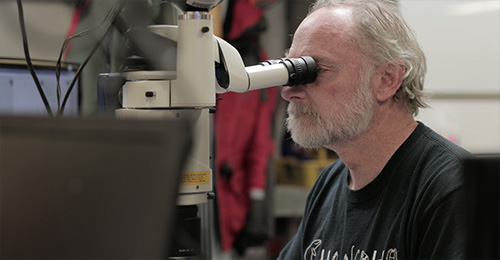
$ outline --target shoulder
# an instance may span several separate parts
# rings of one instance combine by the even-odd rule
[[[418,172],[425,177],[433,178],[437,177],[441,177],[445,179],[453,178],[457,178],[461,179],[462,165],[463,160],[471,155],[471,154],[461,147],[438,134],[430,128],[419,122],[419,126],[403,145],[404,149],[403,154],[409,162],[408,163],[412,170]]]
[[[311,191],[317,191],[323,189],[323,187],[330,187],[333,185],[341,185],[342,180],[348,176],[346,176],[347,170],[347,166],[343,163],[342,159],[338,159],[323,169],[315,183]]]
[[[420,123],[412,136],[410,136],[406,153],[407,165],[405,169],[411,172],[411,180],[410,189],[420,203],[421,209],[428,213],[452,197],[459,198],[463,188],[463,160],[471,154],[456,144],[443,137],[422,123]]]
[[[348,171],[347,168],[341,159],[338,159],[323,169],[322,171],[316,180],[308,195],[306,207],[306,211],[318,203],[318,206],[324,203],[325,199],[327,201],[334,198],[333,193],[342,191],[345,185]]]
[[[449,160],[460,161],[471,154],[458,145],[450,141],[422,123],[420,121],[418,126],[414,133],[415,136],[413,145],[421,152],[425,152],[428,154],[421,154],[423,155],[427,155],[430,157],[434,157],[440,160],[444,158]]]

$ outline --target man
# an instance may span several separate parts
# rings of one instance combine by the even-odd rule
[[[315,82],[307,85],[282,88],[282,97],[289,101],[287,125],[294,141],[305,148],[327,147],[337,153],[341,158],[325,169],[317,181],[308,198],[303,219],[296,235],[281,252],[279,259],[456,259],[464,256],[461,198],[462,178],[460,171],[461,158],[468,153],[437,134],[423,124],[414,120],[419,108],[427,106],[422,100],[424,75],[426,71],[425,58],[412,33],[398,12],[396,4],[391,1],[361,0],[319,0],[296,31],[288,56],[293,57],[309,55],[317,61],[319,72]]]

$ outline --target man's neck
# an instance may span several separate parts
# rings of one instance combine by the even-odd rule
[[[349,187],[354,190],[362,189],[376,178],[396,151],[410,135],[418,125],[411,115],[393,115],[400,118],[396,118],[385,115],[381,120],[377,119],[373,120],[367,130],[352,140],[347,140],[326,147],[335,151],[347,166],[350,172]]]

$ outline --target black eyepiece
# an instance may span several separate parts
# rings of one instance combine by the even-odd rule
[[[314,82],[316,79],[318,70],[317,65],[315,61],[312,57],[308,56],[303,56],[296,58],[284,58],[273,60],[269,60],[261,63],[262,65],[279,64],[284,64],[288,70],[289,74],[288,82],[284,86],[294,86],[306,84]]]

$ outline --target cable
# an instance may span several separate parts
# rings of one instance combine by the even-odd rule
[[[66,38],[68,38],[76,33],[77,28],[82,15],[85,11],[87,7],[90,0],[75,0],[79,2],[77,2],[75,10],[73,11],[71,23],[66,34]],[[69,41],[68,46],[63,55],[63,59],[66,59],[68,55],[68,52],[70,48],[71,44]]]
[[[80,32],[67,38],[64,42],[62,46],[58,60],[56,64],[56,74],[57,88],[58,110],[57,115],[62,116],[64,112],[65,106],[71,92],[82,70],[86,65],[95,52],[101,44],[108,32],[111,27],[113,21],[117,16],[120,12],[124,5],[124,1],[116,0],[112,8],[103,21],[96,25]],[[79,67],[65,95],[62,105],[60,105],[61,90],[60,81],[61,63],[62,57],[65,52],[69,42],[73,39],[85,36],[91,31],[96,29],[103,25],[106,21],[109,21],[108,27],[106,29],[103,35],[95,45],[86,59]],[[119,3],[121,4],[117,9]]]
[[[87,57],[84,61],[79,67],[74,78],[73,79],[67,91],[62,104],[61,107],[58,112],[58,116],[62,116],[64,112],[65,105],[74,86],[78,77],[83,69],[89,61],[95,52],[100,46],[102,42],[106,36],[109,30],[111,29],[112,23],[110,22],[107,27],[104,34],[102,36],[98,41]],[[119,14],[125,3],[125,1],[119,0],[117,0],[114,5],[112,10],[109,14],[113,13],[111,21],[113,21],[117,16]],[[120,6],[117,9],[116,6]]]
[[[24,14],[22,2],[21,0],[17,0],[18,7],[19,19],[21,29],[25,59],[27,63],[28,68],[35,83],[39,93],[41,97],[47,112],[50,117],[54,117],[50,106],[38,78],[31,60],[29,50],[26,30],[24,18]]]
[[[88,4],[88,0],[79,3],[73,13],[72,21],[69,29],[66,36],[66,39],[61,48],[61,52],[57,61],[56,66],[56,80],[57,108],[59,111],[60,107],[61,91],[60,82],[61,60],[66,58],[68,54],[68,48],[70,44],[69,40],[71,40],[73,35],[74,35],[78,25],[81,16]]]

